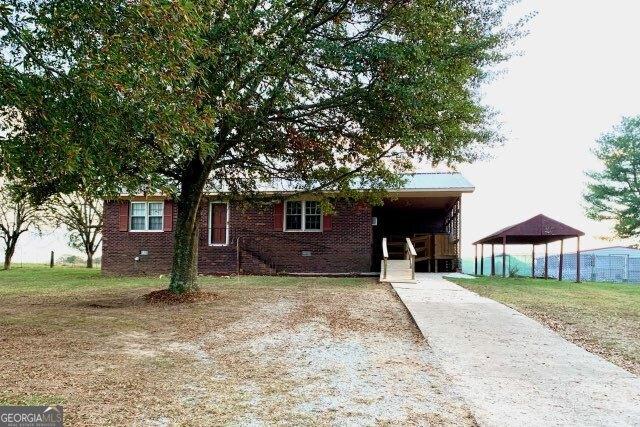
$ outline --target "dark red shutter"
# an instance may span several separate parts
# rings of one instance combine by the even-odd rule
[[[331,231],[332,229],[332,215],[326,214],[324,215],[323,216],[323,231]]]
[[[118,204],[118,230],[124,232],[128,231],[129,225],[129,205],[130,205],[129,201],[120,201]]]
[[[283,220],[284,210],[284,204],[280,202],[279,202],[274,205],[274,230],[278,231],[282,231],[283,229],[283,224],[284,218]]]
[[[164,205],[164,212],[163,229],[166,233],[172,231],[173,225],[173,209],[174,203],[170,200],[165,200]]]

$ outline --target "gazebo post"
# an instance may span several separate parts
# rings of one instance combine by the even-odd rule
[[[531,273],[531,277],[534,278],[535,278],[535,244],[532,244],[532,258]]]
[[[495,276],[495,250],[494,246],[495,246],[492,242],[491,247],[491,276]]]
[[[576,283],[580,283],[581,279],[580,273],[581,271],[581,263],[580,256],[581,258],[580,251],[580,236],[577,236],[577,242],[576,263],[576,270],[577,272]]]
[[[548,279],[548,243],[545,243],[545,249],[544,268],[544,278],[547,279]]]
[[[484,244],[481,244],[481,250],[480,269],[480,275],[483,276],[484,276]]]
[[[559,267],[559,275],[558,280],[561,281],[562,281],[563,271],[563,260],[564,256],[563,251],[564,243],[564,239],[561,239],[560,244],[560,248]]]
[[[503,236],[502,245],[502,274],[503,278],[506,277],[506,236]]]
[[[478,255],[477,244],[474,244],[474,257],[475,255],[474,262],[474,275],[477,276],[478,274]]]

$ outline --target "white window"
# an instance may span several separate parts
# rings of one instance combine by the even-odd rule
[[[290,231],[322,231],[322,215],[320,202],[316,201],[286,201],[285,220],[285,230]]]
[[[131,208],[130,231],[163,231],[164,207],[164,202],[131,202]]]

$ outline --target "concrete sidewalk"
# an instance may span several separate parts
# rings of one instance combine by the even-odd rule
[[[443,369],[450,377],[481,425],[503,426],[508,425],[575,425],[588,426],[611,425],[629,425],[640,426],[640,378],[569,342],[543,325],[495,301],[482,297],[450,282],[435,274],[418,274],[418,284],[391,284],[414,318],[418,326],[439,359]]]

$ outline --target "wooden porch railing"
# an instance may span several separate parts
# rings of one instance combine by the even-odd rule
[[[415,278],[415,269],[416,255],[417,257],[416,251],[412,243],[410,238],[406,237],[405,255],[405,259],[408,259],[409,261],[410,266],[411,270],[411,279],[414,280]]]
[[[386,237],[382,239],[383,262],[383,279],[387,279],[387,267],[389,255],[388,252],[387,243],[387,239]]]

